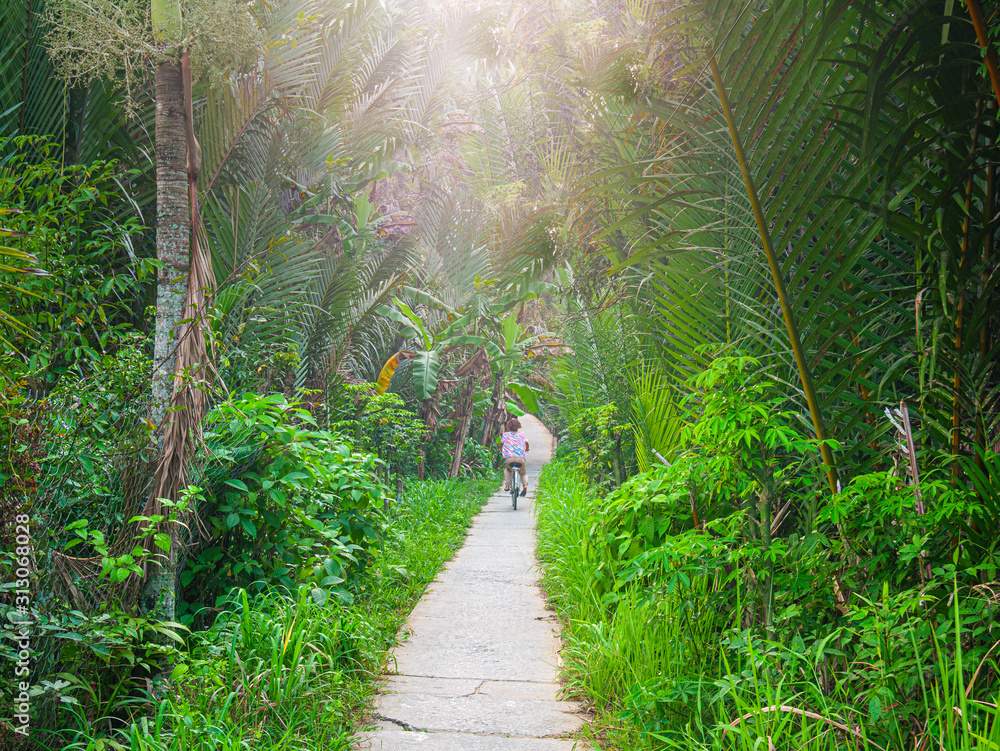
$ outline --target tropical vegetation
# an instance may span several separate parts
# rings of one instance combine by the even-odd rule
[[[552,418],[566,433],[561,464],[548,469],[542,484],[540,549],[569,640],[568,684],[596,707],[599,744],[625,748],[988,748],[997,743],[996,587],[997,453],[995,124],[997,107],[996,6],[976,2],[714,3],[628,6],[579,40],[575,81],[546,79],[575,104],[576,119],[566,118],[568,138],[585,140],[591,150],[566,151],[569,197],[560,225],[580,254],[560,326],[573,354],[552,365]],[[553,45],[546,72],[566,53]]]
[[[992,0],[626,0],[365,1],[287,0],[9,0],[0,19],[0,522],[3,677],[0,743],[23,748],[348,748],[394,632],[495,482],[496,438],[508,414],[536,413],[559,439],[539,492],[539,549],[550,594],[566,628],[566,688],[595,711],[590,741],[600,748],[993,748],[999,744],[997,651],[1000,391],[996,257],[1000,6]],[[14,714],[21,628],[31,633],[31,739]]]

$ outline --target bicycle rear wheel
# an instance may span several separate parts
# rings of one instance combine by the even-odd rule
[[[512,474],[510,486],[511,490],[511,497],[513,509],[516,511],[517,507],[517,499],[520,492],[520,488],[519,484],[520,480],[519,472],[519,468],[514,468]]]

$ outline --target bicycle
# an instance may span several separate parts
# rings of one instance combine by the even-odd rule
[[[520,481],[520,471],[522,464],[514,462],[509,465],[511,472],[511,477],[510,488],[513,510],[517,510],[517,499],[521,492]]]

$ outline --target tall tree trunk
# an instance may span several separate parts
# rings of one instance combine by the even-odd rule
[[[190,215],[186,164],[187,156],[183,78],[179,60],[168,59],[157,66],[155,74],[156,109],[155,122],[157,197],[157,257],[163,266],[158,273],[151,411],[150,419],[160,429],[172,397],[177,345],[176,337],[177,326],[183,317],[188,288],[190,260]]]
[[[176,576],[179,563],[179,555],[176,542],[172,542],[170,549],[165,554],[166,560],[160,560],[157,565],[151,567],[145,586],[144,599],[145,610],[163,621],[174,621],[176,617]]]
[[[156,317],[150,419],[157,427],[161,445],[167,431],[167,410],[173,398],[179,323],[183,319],[188,292],[190,265],[190,220],[184,87],[181,65],[177,59],[168,59],[158,64],[155,74],[155,132],[157,195],[157,256],[162,265],[158,273]],[[151,568],[146,585],[145,598],[148,609],[164,620],[175,620],[176,571],[178,560],[177,545],[174,541],[165,561]],[[175,412],[170,420],[178,419]]]

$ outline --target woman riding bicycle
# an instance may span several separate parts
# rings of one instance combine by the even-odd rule
[[[512,417],[506,422],[505,431],[501,436],[501,451],[505,467],[505,480],[504,491],[509,490],[512,478],[511,465],[516,463],[520,465],[518,470],[521,481],[521,496],[525,496],[527,491],[526,467],[525,454],[529,449],[529,445],[524,434],[520,432],[521,424],[517,418]]]

